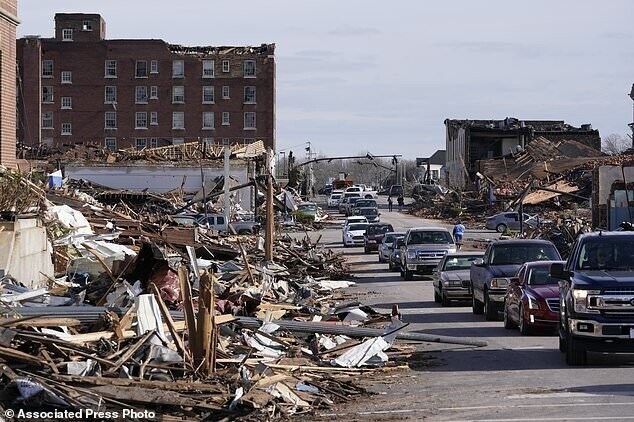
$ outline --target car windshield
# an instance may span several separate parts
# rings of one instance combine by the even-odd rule
[[[377,215],[378,213],[377,209],[375,208],[361,208],[360,207],[359,212],[361,215]]]
[[[550,266],[546,267],[540,267],[532,268],[528,280],[528,285],[543,285],[558,284],[558,279],[550,277]]]
[[[482,257],[482,255],[472,255],[474,256],[468,255],[470,256],[457,256],[447,257],[444,263],[442,270],[444,271],[448,271],[465,270],[470,269],[472,261]]]
[[[349,225],[349,231],[353,231],[366,230],[368,226],[368,224],[366,223],[354,223]]]
[[[367,230],[367,234],[370,235],[379,234],[383,234],[389,232],[393,230],[393,227],[390,225],[381,225],[379,226],[369,226]]]
[[[305,211],[315,211],[317,210],[317,206],[313,204],[300,204],[302,205],[298,205],[298,210]]]
[[[353,197],[349,199],[349,202],[352,204],[356,205],[357,201],[361,198],[355,197]]]
[[[377,207],[377,204],[375,200],[370,200],[362,199],[357,202],[357,206],[362,207],[360,206],[367,207]]]
[[[493,248],[490,262],[494,265],[519,265],[528,262],[535,261],[556,260],[560,260],[561,258],[554,245],[500,245]]]
[[[577,269],[588,270],[604,270],[608,269],[623,270],[630,270],[634,269],[634,242],[631,238],[617,239],[607,239],[594,239],[583,244],[580,253],[577,265]]]
[[[408,244],[453,244],[453,239],[448,231],[424,231],[416,232],[416,231],[411,233],[409,237]]]
[[[341,198],[342,195],[340,194],[335,194],[331,195],[332,200],[333,199],[337,199]]]

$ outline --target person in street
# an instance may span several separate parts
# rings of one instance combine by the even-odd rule
[[[402,194],[400,194],[397,199],[398,207],[399,205],[399,212],[402,211],[402,208],[404,204],[404,199]]]
[[[393,201],[391,197],[392,196],[388,196],[388,201],[387,199],[388,204],[388,208],[389,212],[392,212],[393,208]]]
[[[465,226],[462,224],[460,220],[458,220],[453,229],[453,235],[458,249],[460,249],[462,245],[462,241],[465,230]]]

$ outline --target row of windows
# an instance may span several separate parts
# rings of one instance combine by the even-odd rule
[[[135,129],[148,129],[148,124],[151,126],[158,125],[158,112],[149,112],[149,121],[147,112],[135,112]],[[172,129],[177,130],[185,130],[185,112],[172,112]],[[215,128],[215,112],[202,112],[202,129],[209,130]],[[243,115],[244,130],[256,130],[256,112],[245,112]],[[104,129],[117,129],[117,112],[105,112],[104,117]],[[42,129],[53,129],[53,112],[42,112]],[[72,134],[71,123],[62,123],[61,135],[68,135]],[[230,112],[222,112],[221,117],[221,124],[224,126],[230,125]]]
[[[142,104],[148,103],[148,99],[158,99],[158,86],[150,86],[149,95],[147,86],[135,86],[135,104]],[[185,104],[185,86],[172,86],[172,104]],[[215,103],[215,86],[202,86],[202,104],[211,104]],[[104,86],[104,103],[113,104],[117,103],[117,86]],[[256,104],[256,86],[245,86],[243,99],[245,104]],[[54,103],[54,87],[50,86],[42,86],[42,103]],[[229,86],[222,86],[222,99],[229,99]],[[62,104],[64,99],[69,97],[62,97]]]
[[[151,148],[155,148],[159,146],[174,145],[184,144],[185,140],[184,138],[161,138],[159,143],[159,138],[135,138],[134,146],[140,150],[148,147]],[[211,138],[203,138],[203,143],[210,145],[230,145],[230,139],[228,138],[217,139]],[[109,137],[105,139],[104,146],[111,151],[117,151],[117,139]],[[247,145],[255,142],[255,138],[244,138],[238,141]]]
[[[148,68],[148,60],[137,60],[135,63],[135,78],[147,78],[151,74],[158,74],[158,60],[151,60]],[[202,60],[202,78],[215,78],[215,60]],[[185,78],[185,64],[184,60],[172,60],[172,78]],[[104,78],[117,78],[117,60],[105,60],[104,67]],[[250,78],[256,77],[256,60],[243,60],[243,77]],[[53,78],[54,60],[42,60],[42,78]],[[221,69],[223,74],[230,72],[230,60],[223,60]],[[70,71],[62,71],[62,82],[64,82],[64,73],[70,74]]]

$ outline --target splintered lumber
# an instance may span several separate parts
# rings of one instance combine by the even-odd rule
[[[197,323],[192,300],[191,287],[189,282],[187,269],[182,265],[178,270],[178,274],[180,285],[185,319],[188,332],[188,344],[190,350],[194,356],[198,356],[197,352],[199,347],[196,343],[197,327]]]
[[[154,283],[151,283],[151,287],[154,294],[156,300],[158,304],[163,318],[166,322],[166,324],[173,339],[178,352],[184,357],[186,357],[187,353],[181,337],[176,327],[168,308],[162,298],[158,289]]]
[[[558,196],[561,194],[571,193],[579,191],[579,188],[568,183],[564,182],[558,182],[537,191],[529,193],[524,199],[523,203],[526,205],[535,205]]]
[[[159,389],[135,387],[134,388],[118,386],[105,385],[97,387],[91,389],[91,392],[98,394],[111,399],[122,401],[149,404],[168,405],[190,407],[203,409],[220,410],[223,408],[217,404],[210,404],[196,397],[187,397],[174,392]]]
[[[2,346],[0,346],[0,357],[7,360],[12,361],[24,362],[41,366],[47,366],[47,361],[33,356],[29,354],[13,349]]]
[[[136,380],[120,378],[112,378],[93,376],[80,376],[51,374],[50,378],[54,380],[71,384],[94,385],[98,386],[107,385],[123,387],[158,389],[173,391],[223,394],[227,391],[225,386],[207,382],[205,383],[199,383],[187,381],[162,381]]]

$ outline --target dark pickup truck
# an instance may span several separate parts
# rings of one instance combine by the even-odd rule
[[[483,259],[477,259],[472,262],[470,270],[470,278],[472,295],[472,310],[475,315],[484,313],[487,320],[496,320],[503,309],[505,295],[510,278],[514,277],[521,265],[527,262],[538,261],[552,261],[561,260],[561,256],[552,242],[545,240],[512,239],[491,242],[488,246]]]
[[[581,235],[574,244],[566,264],[556,263],[552,264],[550,270],[551,277],[560,279],[560,302],[559,349],[565,353],[567,365],[586,365],[588,352],[634,353],[634,232],[596,232]]]

